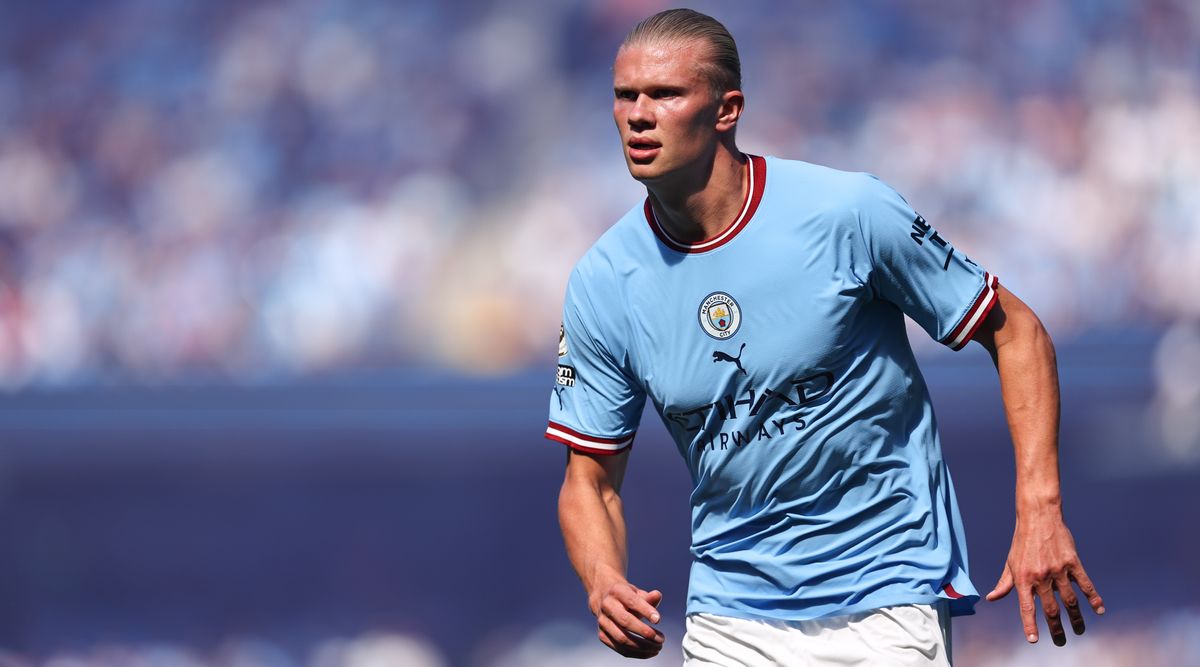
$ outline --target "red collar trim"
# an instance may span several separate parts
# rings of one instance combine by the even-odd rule
[[[678,252],[691,254],[708,252],[727,243],[746,227],[760,204],[765,189],[766,171],[766,163],[764,157],[749,155],[749,188],[740,214],[729,226],[713,237],[694,243],[685,243],[674,238],[658,222],[654,214],[649,196],[644,203],[645,217],[653,232],[664,245]]]

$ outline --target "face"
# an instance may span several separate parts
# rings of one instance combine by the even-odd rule
[[[705,163],[715,150],[720,138],[721,123],[719,116],[722,101],[714,95],[710,83],[696,63],[707,56],[705,44],[695,41],[671,44],[633,44],[620,49],[614,64],[614,119],[620,133],[627,165],[633,177],[642,182],[654,182]]]

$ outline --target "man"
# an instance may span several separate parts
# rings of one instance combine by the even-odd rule
[[[688,665],[864,664],[949,664],[949,616],[972,613],[978,595],[968,576],[965,540],[950,477],[942,459],[930,401],[904,332],[904,313],[954,350],[975,339],[989,351],[998,369],[1017,462],[1017,522],[1006,566],[989,601],[1016,589],[1026,638],[1036,642],[1035,603],[1039,602],[1054,643],[1065,643],[1059,600],[1077,634],[1085,630],[1074,581],[1098,614],[1102,601],[1084,571],[1061,513],[1057,464],[1058,391],[1053,347],[1036,314],[958,250],[891,189],[870,175],[841,172],[805,163],[745,155],[736,148],[735,131],[744,105],[736,45],[721,23],[690,10],[670,10],[644,20],[623,40],[614,65],[614,115],[631,175],[647,187],[648,198],[614,225],[579,262],[569,281],[559,350],[560,362],[547,437],[570,446],[558,512],[568,554],[584,584],[602,643],[627,657],[654,657],[664,645],[657,608],[662,594],[628,582],[620,484],[646,397],[652,400],[692,473],[692,557],[683,651]]]

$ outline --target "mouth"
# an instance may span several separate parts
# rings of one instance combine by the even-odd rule
[[[630,159],[636,163],[645,163],[651,161],[658,153],[661,148],[662,144],[649,138],[639,137],[633,137],[628,140],[627,145]]]

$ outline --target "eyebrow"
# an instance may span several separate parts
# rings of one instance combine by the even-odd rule
[[[687,88],[686,86],[672,85],[663,84],[659,85],[652,84],[640,90],[651,95],[664,92],[676,94],[683,94]],[[615,94],[619,95],[623,93],[638,92],[638,88],[630,86],[614,86],[613,90]]]

